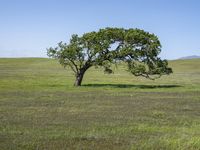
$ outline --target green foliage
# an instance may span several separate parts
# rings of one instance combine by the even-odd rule
[[[77,80],[79,80],[77,84],[75,81],[75,85],[80,85],[84,74],[91,66],[101,66],[105,68],[105,72],[112,73],[111,64],[115,63],[115,64],[119,61],[123,61],[127,63],[128,69],[133,75],[138,76],[142,76],[150,79],[154,79],[159,77],[162,75],[167,75],[172,73],[172,69],[168,67],[168,64],[166,60],[162,60],[157,56],[161,51],[161,44],[156,35],[144,31],[139,29],[108,28],[104,28],[106,29],[101,29],[97,32],[86,33],[79,37],[78,35],[72,35],[72,37],[69,44],[64,43],[60,42],[56,48],[48,48],[48,56],[58,59],[61,65],[68,66],[72,69],[75,74]]]

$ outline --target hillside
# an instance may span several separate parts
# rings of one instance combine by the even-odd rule
[[[190,56],[189,56],[178,58],[181,59],[199,59],[200,57],[200,56],[194,55]]]
[[[137,78],[124,71],[127,70],[123,64],[119,66],[115,69],[115,73],[110,75],[104,74],[101,68],[97,69],[93,68],[88,71],[84,78],[82,87],[73,87],[74,78],[72,72],[61,67],[56,61],[51,59],[36,58],[8,59],[0,59],[0,119],[0,149],[46,149],[51,150],[67,148],[68,149],[174,149],[198,149],[200,146],[200,80],[200,59],[182,60],[176,60],[168,62],[175,72],[172,75],[163,77],[155,81],[148,80],[141,77]]]

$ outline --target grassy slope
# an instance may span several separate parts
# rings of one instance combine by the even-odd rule
[[[0,149],[66,149],[182,149],[200,149],[200,59],[171,61],[170,64],[174,71],[173,75],[163,77],[155,81],[151,81],[141,78],[135,78],[125,71],[127,69],[120,65],[113,75],[105,75],[101,69],[90,69],[85,76],[83,83],[83,87],[76,88],[72,87],[74,80],[72,72],[64,70],[56,61],[47,59],[32,59],[0,59]]]

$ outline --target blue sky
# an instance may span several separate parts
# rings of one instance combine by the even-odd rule
[[[139,28],[152,33],[156,34],[159,38],[163,47],[162,46],[161,58],[173,59],[189,55],[200,55],[200,0],[0,0],[0,57],[46,57],[46,48],[57,45],[56,44],[61,41],[68,42],[71,35],[75,33],[80,35],[86,32],[95,31],[101,28],[110,27]]]

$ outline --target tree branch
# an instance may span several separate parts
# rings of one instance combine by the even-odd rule
[[[76,70],[77,73],[79,71],[78,67],[74,61],[70,59],[68,59],[74,66]]]

